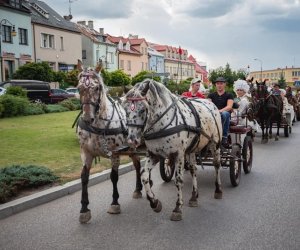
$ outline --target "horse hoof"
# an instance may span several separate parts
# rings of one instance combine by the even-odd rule
[[[157,205],[154,209],[153,207],[153,211],[155,211],[157,213],[161,212],[162,208],[162,204],[158,199],[157,201]]]
[[[217,199],[222,199],[222,192],[220,193],[216,193],[215,191],[214,198]]]
[[[189,207],[198,207],[198,201],[196,200],[189,200],[189,205],[188,203]]]
[[[107,212],[110,214],[120,214],[121,212],[120,205],[111,205]]]
[[[90,221],[91,217],[91,211],[88,211],[84,213],[80,213],[79,221],[81,224],[85,224]]]
[[[181,221],[182,219],[182,213],[180,212],[172,212],[170,219],[172,221]]]
[[[135,199],[143,198],[142,197],[142,193],[139,191],[134,191],[133,196],[131,196]]]
[[[277,137],[275,137],[275,141],[279,141],[279,138]]]

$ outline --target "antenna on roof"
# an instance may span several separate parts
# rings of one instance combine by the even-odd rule
[[[69,15],[72,16],[71,11],[71,4],[76,1],[78,0],[69,0]]]

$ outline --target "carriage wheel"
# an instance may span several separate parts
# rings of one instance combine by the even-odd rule
[[[288,125],[284,125],[284,135],[285,137],[289,137],[289,130]]]
[[[240,162],[241,155],[241,151],[239,146],[238,145],[234,145],[232,146],[230,164],[229,168],[230,172],[230,176],[231,184],[235,187],[239,185],[241,174],[241,160]]]
[[[166,182],[170,182],[174,174],[175,170],[175,166],[171,166],[169,165],[169,161],[168,159],[160,158],[160,172],[162,179]]]
[[[251,172],[253,157],[253,147],[252,140],[250,136],[246,136],[243,143],[242,153],[243,163],[243,167],[245,174],[247,174]]]

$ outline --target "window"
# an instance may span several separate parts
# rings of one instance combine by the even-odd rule
[[[28,45],[28,34],[27,29],[18,28],[20,29],[18,29],[19,33],[18,31],[19,35],[19,44],[22,45]]]
[[[108,52],[107,55],[107,63],[114,63],[114,59],[113,54],[112,52]]]
[[[64,42],[63,37],[60,37],[60,50],[63,51],[64,49]]]
[[[82,50],[82,59],[86,59],[87,58],[86,54],[86,50]]]
[[[130,71],[131,71],[131,61],[128,60],[127,65],[127,70]]]
[[[12,34],[11,36],[12,27],[10,26],[2,25],[2,40],[3,42],[12,43]]]
[[[55,48],[54,43],[54,35],[53,35],[42,33],[41,36],[41,47],[44,48],[50,48],[54,49]]]
[[[124,60],[120,60],[120,69],[124,69]]]
[[[10,0],[9,2],[10,6],[17,7],[15,8],[20,8],[20,1],[22,0]]]

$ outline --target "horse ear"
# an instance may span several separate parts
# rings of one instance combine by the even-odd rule
[[[141,95],[144,96],[146,95],[149,89],[150,85],[150,81],[146,81],[145,83],[145,87],[144,88],[141,92]]]
[[[253,76],[250,80],[251,84],[254,78]]]
[[[96,66],[95,71],[98,73],[101,71],[103,66],[102,61],[100,58]]]
[[[77,69],[80,71],[78,72],[82,72],[83,70],[82,61],[78,59],[77,65]]]
[[[263,84],[266,84],[266,78],[263,82]]]
[[[256,79],[256,84],[258,84],[258,81]]]

